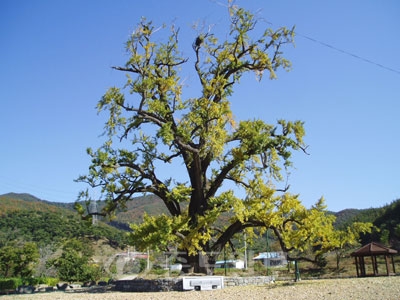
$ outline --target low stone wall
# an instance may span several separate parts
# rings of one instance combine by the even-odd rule
[[[158,279],[150,280],[142,279],[124,280],[120,280],[115,282],[115,290],[125,292],[154,292],[177,291],[182,291],[183,287],[182,278],[166,278],[162,279]],[[252,285],[261,285],[268,284],[275,279],[271,276],[259,276],[255,277],[224,277],[224,286],[227,287],[235,286]]]
[[[227,287],[234,286],[255,285],[262,285],[270,283],[270,282],[275,280],[273,276],[258,276],[256,277],[224,277],[224,286]]]
[[[183,287],[182,278],[165,278],[163,279],[158,279],[150,280],[142,279],[124,280],[120,280],[115,282],[115,290],[119,291],[128,292],[154,292],[177,291],[182,291]]]

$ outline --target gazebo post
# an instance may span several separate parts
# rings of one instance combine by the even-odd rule
[[[361,256],[360,259],[360,265],[361,273],[361,277],[365,277],[366,273],[365,266],[365,261],[363,256]]]
[[[378,268],[377,257],[376,255],[373,255],[373,259],[372,259],[374,274],[376,277],[379,273]]]
[[[394,255],[391,255],[392,266],[393,268],[393,273],[396,274],[394,260]]]
[[[385,259],[387,272],[387,276],[391,275],[390,274],[390,264],[388,259],[388,255],[385,255]]]
[[[372,254],[371,256],[371,262],[374,276],[378,275],[376,273],[376,271],[375,258]]]
[[[359,268],[357,256],[354,256],[355,260],[356,269],[357,275],[357,277],[360,277],[359,270]]]

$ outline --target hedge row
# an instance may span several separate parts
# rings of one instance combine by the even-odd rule
[[[23,284],[23,280],[20,278],[0,278],[0,291],[8,291],[17,289],[17,288]]]
[[[49,286],[55,286],[59,282],[59,278],[43,277],[38,277],[34,278],[30,278],[26,279],[20,278],[0,278],[0,292],[15,290],[20,286],[24,285],[30,285],[35,286],[39,284],[45,284]]]

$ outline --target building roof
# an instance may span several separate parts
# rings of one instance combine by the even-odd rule
[[[285,257],[284,253],[282,252],[261,252],[263,253],[259,253],[259,255],[253,258],[253,260],[270,259],[284,259]]]
[[[397,250],[392,249],[377,243],[373,242],[362,247],[355,251],[350,255],[355,256],[363,256],[378,255],[393,254],[397,254]]]
[[[242,263],[245,261],[239,260],[229,260],[223,261],[225,260],[218,260],[220,261],[216,261],[215,264],[224,264],[225,262],[228,263]]]

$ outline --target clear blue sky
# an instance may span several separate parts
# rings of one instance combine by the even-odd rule
[[[294,166],[289,181],[292,193],[299,193],[304,204],[308,207],[324,196],[329,209],[335,211],[347,208],[365,208],[382,206],[400,198],[400,140],[399,136],[400,88],[400,4],[398,0],[377,1],[373,0],[291,1],[248,0],[235,3],[257,12],[264,24],[272,27],[297,25],[296,47],[289,46],[284,51],[293,64],[292,72],[278,72],[278,80],[271,81],[266,78],[260,84],[251,79],[244,80],[232,98],[234,113],[239,118],[261,118],[271,123],[280,118],[305,120],[309,155],[298,154],[294,155]],[[124,44],[142,15],[160,25],[173,22],[182,29],[181,41],[188,56],[196,33],[190,26],[196,21],[214,24],[215,31],[225,30],[224,23],[227,17],[226,1],[201,0],[196,1],[176,0],[162,1],[50,0],[2,0],[0,4],[0,91],[1,95],[0,118],[0,194],[11,192],[26,192],[46,200],[71,203],[85,186],[72,181],[80,175],[87,173],[90,161],[86,153],[87,146],[95,148],[101,144],[104,116],[97,116],[95,106],[108,87],[121,84],[121,73],[112,70],[111,66],[123,64],[125,59]]]

